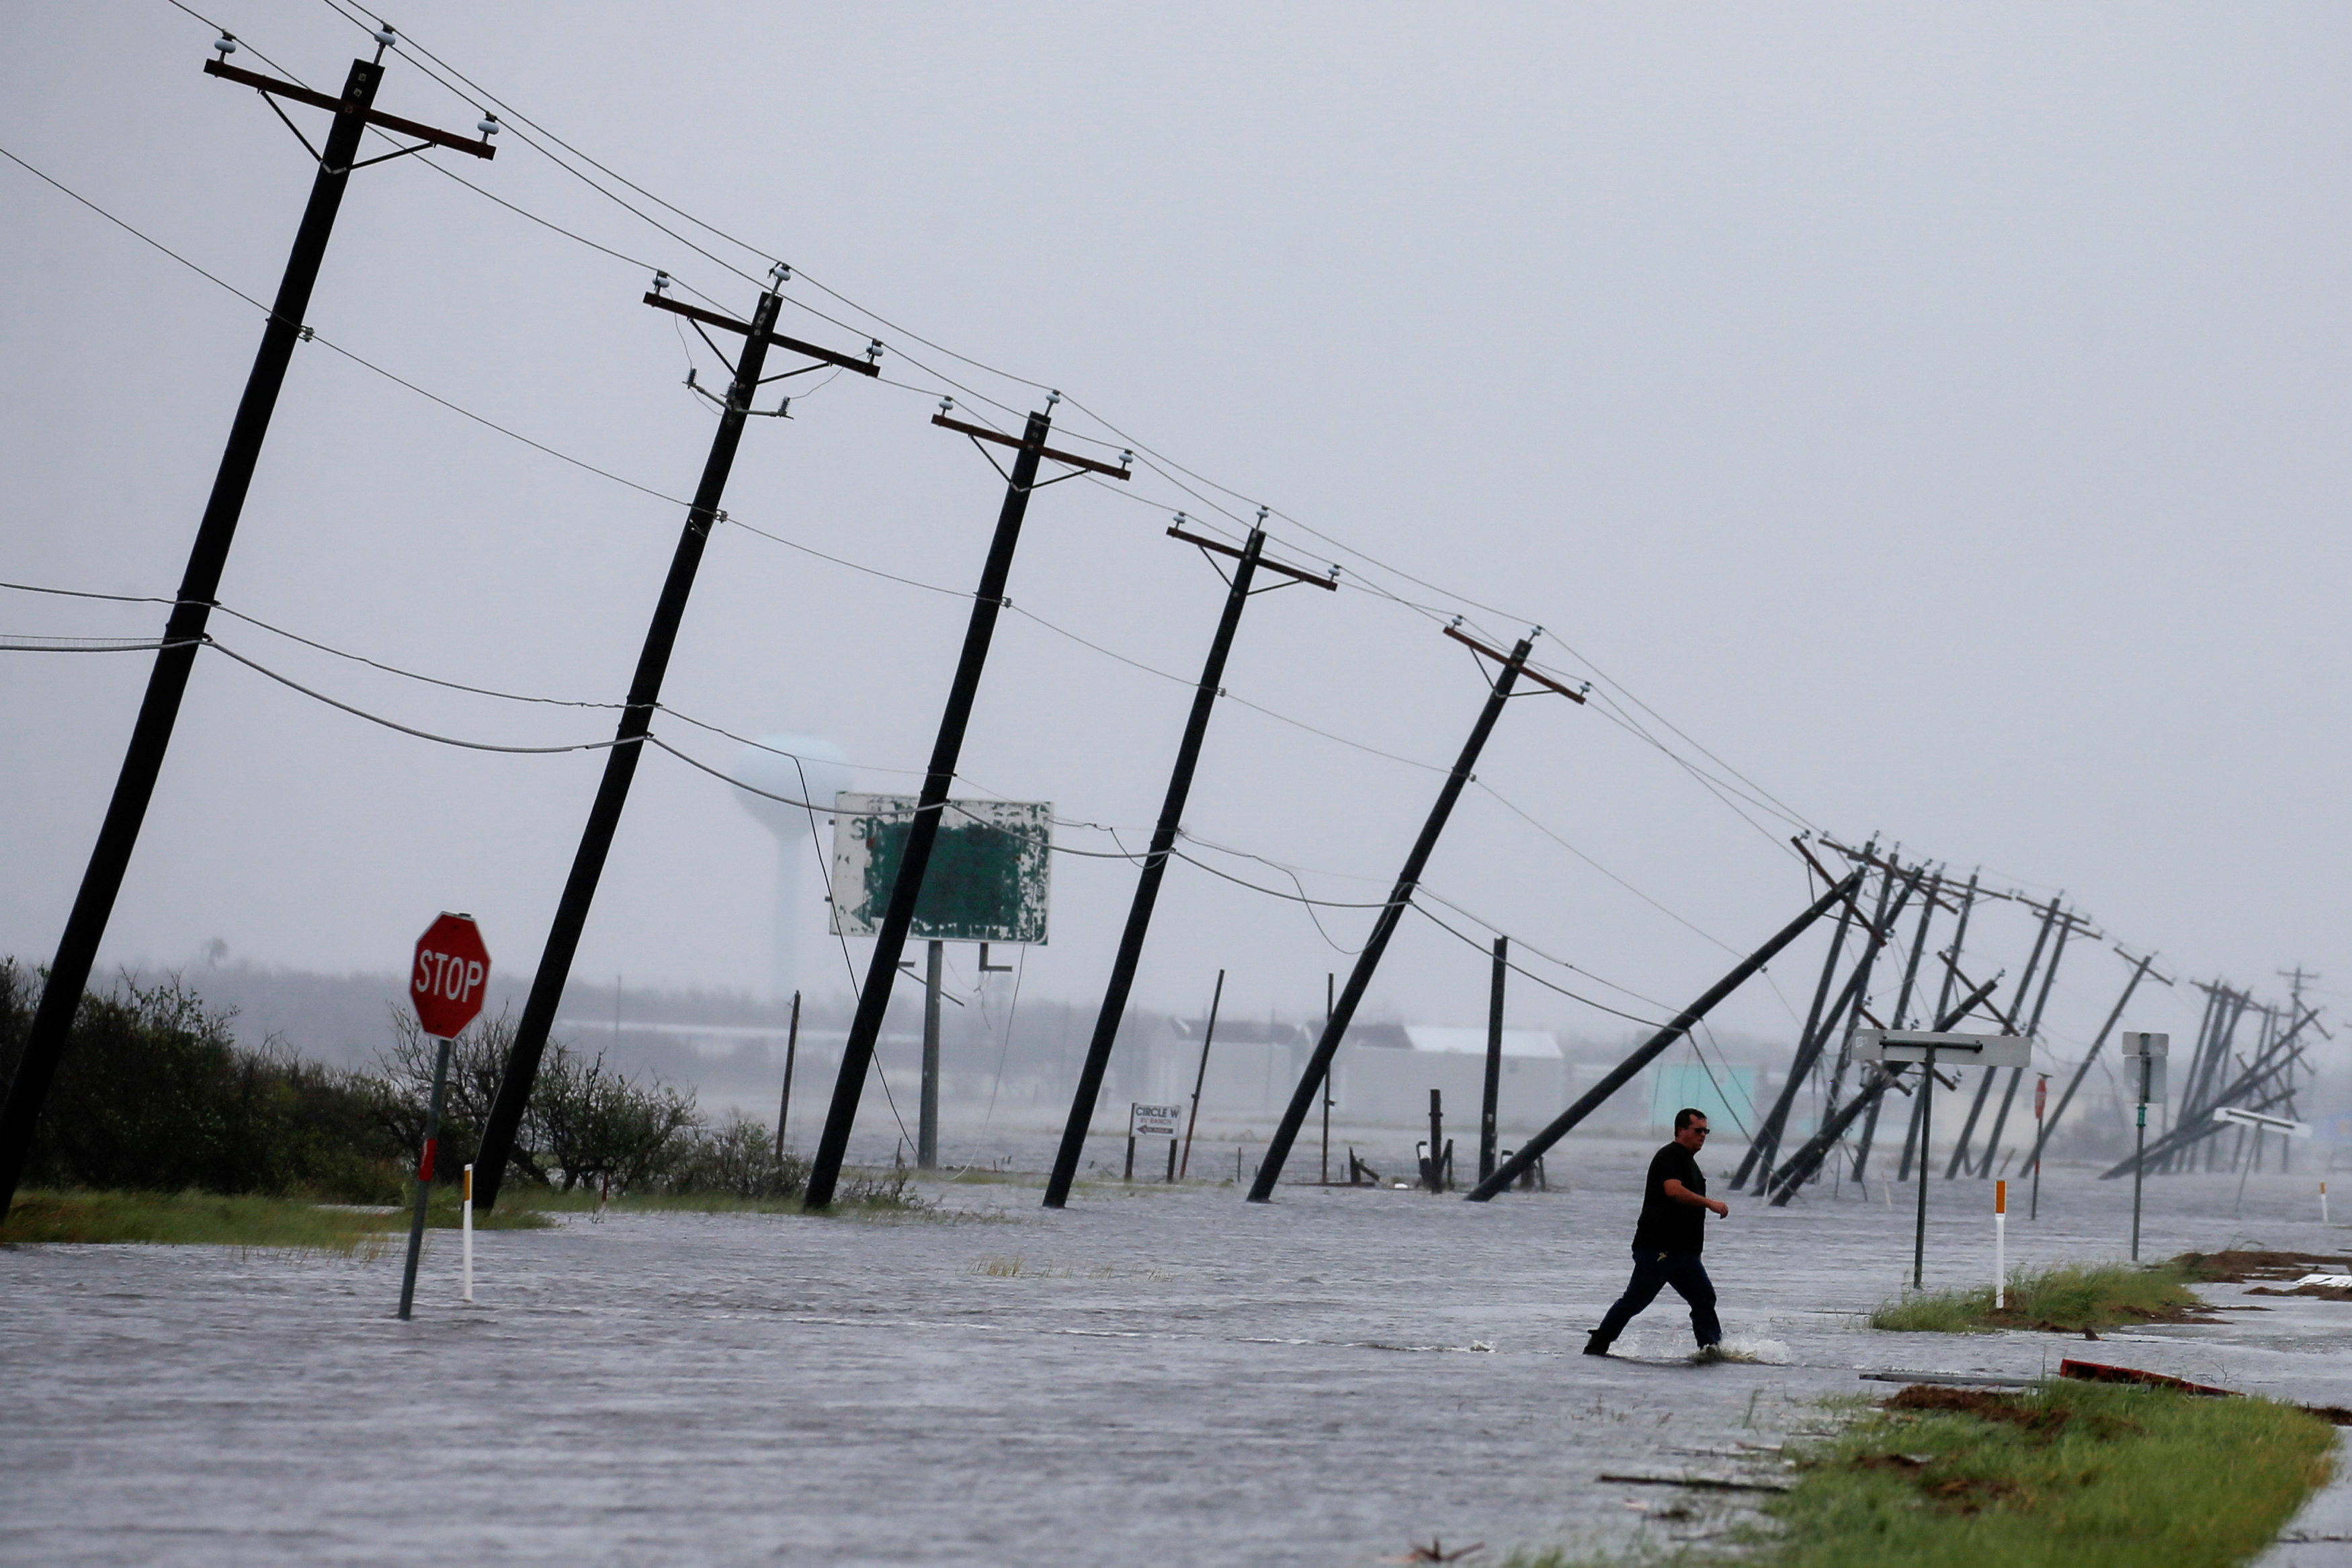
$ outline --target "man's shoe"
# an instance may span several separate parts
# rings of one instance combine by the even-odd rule
[[[1608,1343],[1596,1337],[1589,1338],[1582,1353],[1587,1355],[1604,1356],[1609,1354]]]
[[[1694,1354],[1692,1360],[1696,1364],[1709,1364],[1726,1360],[1726,1354],[1719,1342],[1701,1345]]]

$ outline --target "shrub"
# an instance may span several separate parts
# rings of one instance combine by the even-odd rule
[[[234,1013],[208,1007],[175,977],[152,988],[123,981],[113,992],[86,994],[47,1095],[23,1178],[27,1186],[177,1191],[191,1188],[229,1195],[303,1192],[341,1201],[382,1202],[396,1198],[404,1149],[386,1131],[374,1081],[301,1060],[274,1042],[258,1051],[237,1046],[227,1029]],[[13,1079],[38,999],[39,979],[14,959],[0,959],[0,1070]]]

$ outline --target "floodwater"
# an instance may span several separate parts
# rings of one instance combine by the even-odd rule
[[[1910,1267],[1909,1189],[1811,1195],[1777,1212],[1736,1194],[1707,1241],[1727,1333],[1783,1363],[1688,1366],[1688,1322],[1668,1293],[1604,1361],[1578,1353],[1623,1278],[1639,1175],[1652,1145],[1570,1139],[1549,1162],[1558,1191],[1475,1205],[1412,1191],[1291,1187],[1255,1207],[1228,1186],[1083,1186],[1066,1212],[1042,1212],[1034,1178],[937,1186],[940,1212],[916,1220],[625,1215],[477,1238],[477,1304],[458,1302],[455,1235],[432,1238],[415,1321],[394,1321],[398,1249],[363,1261],[193,1248],[21,1248],[1,1252],[0,1562],[49,1564],[409,1563],[443,1558],[522,1563],[1360,1564],[1397,1561],[1411,1544],[1610,1547],[1706,1537],[1744,1496],[1600,1479],[1603,1474],[1772,1479],[1784,1436],[1820,1427],[1819,1397],[1885,1388],[1857,1375],[1885,1369],[2038,1374],[2077,1353],[2313,1403],[2352,1404],[2352,1305],[2273,1296],[2224,1322],[2114,1335],[2096,1346],[2053,1335],[1946,1336],[1873,1333],[1857,1315],[1897,1291]],[[2235,1216],[2236,1178],[2216,1175],[2150,1182],[2147,1253],[2243,1245],[2352,1254],[2352,1236],[2319,1225],[2315,1175],[2254,1176]],[[2011,1265],[2120,1255],[2128,1239],[2130,1185],[2053,1167],[2036,1222],[2012,1183]],[[1930,1286],[1990,1278],[1991,1184],[1937,1181],[1931,1190]]]

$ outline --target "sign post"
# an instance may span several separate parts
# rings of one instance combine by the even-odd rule
[[[2031,1063],[2031,1040],[2027,1037],[1909,1030],[1856,1030],[1852,1036],[1853,1059],[1883,1064],[1916,1062],[1922,1066],[1918,1182],[1912,1287],[1922,1288],[1927,1186],[1927,1168],[1932,1135],[1932,1098],[1938,1056],[1991,1069],[2002,1067],[2024,1068]]]
[[[491,962],[470,915],[444,913],[417,938],[412,967],[411,997],[422,1029],[436,1041],[436,1062],[416,1181],[417,1185],[398,1311],[401,1320],[410,1319],[446,1095],[452,1041],[481,1011]],[[470,1301],[470,1231],[468,1228],[467,1284]],[[467,1197],[470,1199],[470,1166]]]
[[[1133,1181],[1136,1142],[1141,1136],[1163,1136],[1171,1139],[1168,1180],[1172,1184],[1176,1176],[1177,1142],[1183,1131],[1184,1107],[1181,1104],[1159,1105],[1130,1103],[1130,1124],[1126,1150],[1125,1180]]]
[[[2133,1211],[2130,1256],[2136,1263],[2139,1256],[2144,1179],[2147,1113],[2149,1103],[2162,1103],[2166,1097],[2166,1062],[2168,1051],[2168,1032],[2126,1031],[2121,1036],[2121,1051],[2137,1090],[2136,1139]]]

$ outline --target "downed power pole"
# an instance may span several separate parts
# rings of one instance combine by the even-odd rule
[[[772,344],[813,361],[794,375],[826,365],[877,378],[878,342],[862,359],[846,356],[775,333],[784,269],[780,266],[747,323],[670,299],[662,292],[663,274],[643,299],[647,306],[743,336],[744,343],[725,398],[706,392],[721,409],[704,467],[643,642],[630,690],[521,1013],[477,1154],[477,1206],[494,1208],[553,1023],[628,797],[710,531],[724,515],[719,510]]]
[[[1848,933],[1860,910],[1851,899],[1842,904],[1813,997],[1799,1037],[1797,1058],[1803,1059],[1819,1029]],[[1730,1182],[1731,1190],[1742,1190],[1751,1172],[1760,1164],[1769,1171],[1799,1076],[1793,1070],[1781,1095],[1757,1131]],[[1791,841],[1804,853],[1801,835]]]
[[[2060,1097],[2055,1109],[2042,1122],[2023,1170],[2040,1163],[2045,1146],[2142,980],[2149,974],[2155,955],[2151,953],[2137,961],[2119,998]],[[2160,976],[2156,977],[2161,983],[2172,984]]]
[[[833,1200],[866,1073],[870,1066],[960,759],[961,749],[998,618],[1030,496],[1042,486],[1036,477],[1041,460],[1049,457],[1070,469],[1046,485],[1089,471],[1122,480],[1130,476],[1128,466],[1113,466],[1045,446],[1051,410],[1060,394],[1049,392],[1046,413],[1031,412],[1019,439],[949,417],[947,399],[931,423],[971,438],[1015,449],[1013,465],[1004,475],[1007,486],[972,606],[958,665],[850,1029],[827,1116],[803,1194],[806,1210],[824,1210]]]
[[[1924,865],[1912,868],[1899,895],[1895,897],[1896,867],[1890,858],[1882,873],[1880,895],[1874,912],[1864,923],[1864,946],[1833,1006],[1806,1040],[1802,1040],[1784,1086],[1769,1120],[1749,1150],[1761,1186],[1778,1155],[1780,1132],[1802,1086],[1816,1067],[1831,1038],[1839,1034],[1841,1024],[1865,994],[1879,949],[1892,934],[1902,910],[1927,869]],[[1856,869],[1866,875],[1870,867],[1866,864]]]
[[[1500,665],[1490,681],[1490,693],[1411,851],[1339,998],[1266,1150],[1248,1196],[1250,1202],[1269,1200],[1288,1154],[1328,1071],[1337,1049],[1420,882],[1425,865],[1517,678],[1521,675],[1581,705],[1586,696],[1525,666],[1539,628],[1533,629],[1507,656],[1449,625],[1444,633]]]
[[[1842,1111],[1829,1120],[1774,1176],[1769,1185],[1772,1207],[1785,1207],[1797,1190],[1817,1171],[1846,1128],[1871,1105],[1875,1104],[1896,1081],[1896,1073],[1881,1067],[1878,1077]],[[1942,1033],[1965,1018],[1966,1014],[1988,998],[1999,983],[1998,977],[1980,987],[1937,1021],[1936,1032]],[[1923,1163],[1920,1179],[1927,1179]]]
[[[1256,572],[1262,568],[1285,576],[1276,588],[1301,581],[1337,592],[1337,567],[1326,577],[1264,559],[1265,511],[1263,507],[1240,549],[1187,531],[1181,513],[1169,535],[1199,547],[1205,556],[1226,555],[1234,559],[1225,601],[1196,690],[1155,829],[1147,850],[1043,1201],[1045,1207],[1062,1208],[1066,1203],[1145,943],[1162,877],[1178,835],[1211,715],[1219,695],[1228,655]]]
[[[396,39],[391,27],[379,27],[375,60],[353,59],[339,98],[226,65],[236,42],[226,34],[215,46],[224,58],[205,60],[205,72],[277,99],[331,110],[334,117],[320,150],[301,140],[316,165],[313,184],[219,463],[101,825],[44,983],[41,998],[0,1111],[0,1218],[5,1218],[29,1154],[44,1102],[68,1045],[75,1018],[154,792],[273,414],[297,346],[313,335],[304,320],[350,176],[357,167],[439,146],[489,160],[496,119],[485,116],[480,139],[469,139],[383,113],[373,106],[384,74],[382,56]],[[420,145],[362,161],[356,159],[362,135],[371,126],[419,139]]]
[[[1647,1064],[1685,1035],[1698,1021],[1760,969],[1832,906],[1848,898],[1860,884],[1865,871],[1858,867],[1721,979],[1681,1014],[1659,1030],[1538,1134],[1531,1138],[1466,1196],[1468,1201],[1486,1201],[1506,1189],[1565,1135],[1633,1079]]]

